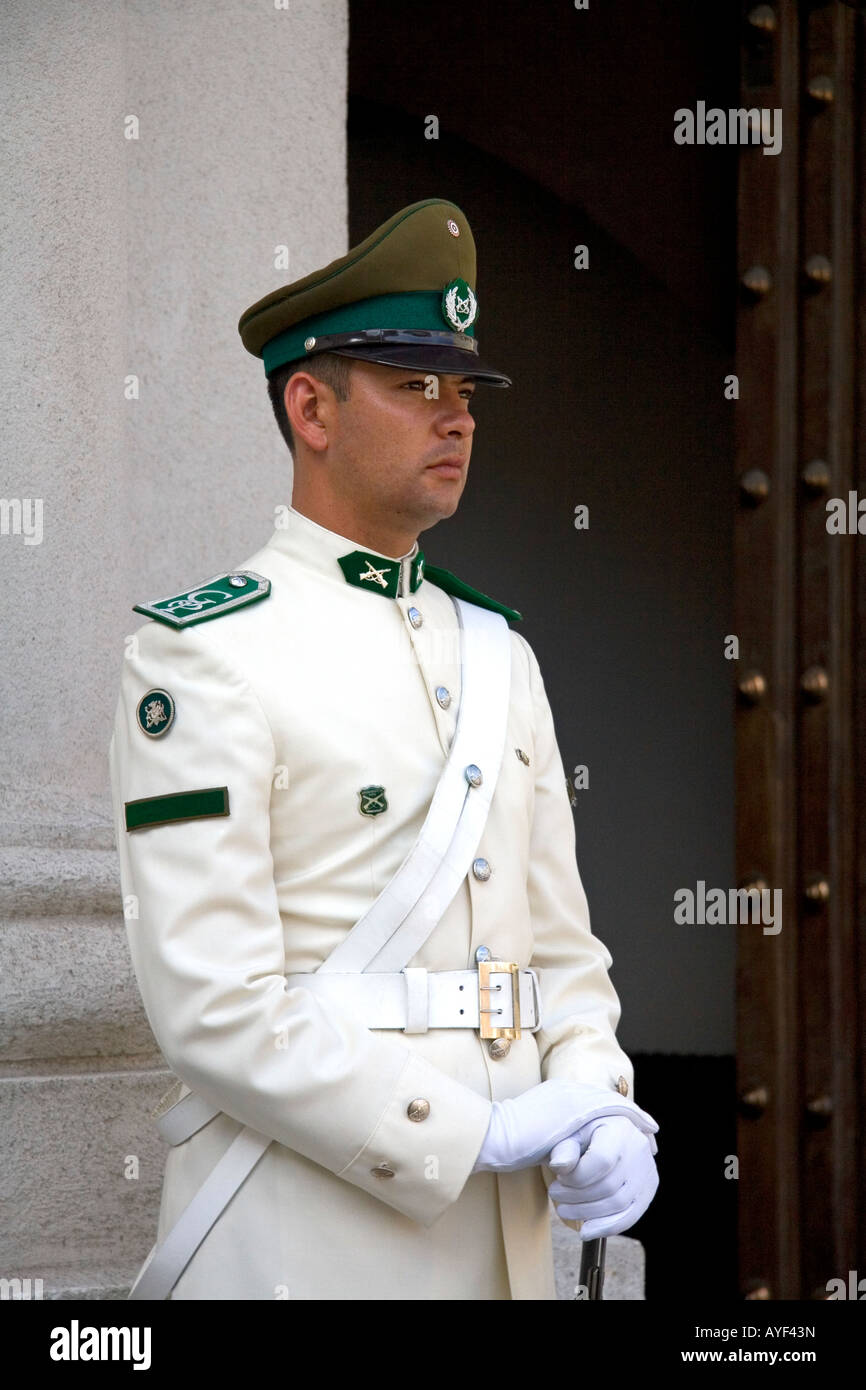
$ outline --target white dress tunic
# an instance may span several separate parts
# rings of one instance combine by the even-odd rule
[[[526,641],[513,630],[509,719],[502,769],[477,854],[491,872],[471,873],[411,964],[433,971],[472,969],[478,946],[538,972],[543,1028],[496,1049],[470,1028],[433,1029],[420,1035],[372,1028],[285,978],[317,969],[394,876],[421,829],[453,738],[460,695],[459,625],[452,597],[426,578],[411,593],[404,559],[397,598],[347,580],[336,560],[361,546],[289,508],[267,545],[239,567],[271,580],[268,598],[178,631],[153,620],[140,627],[123,670],[110,761],[123,895],[138,900],[126,932],[149,1024],[169,1066],[184,1083],[224,1112],[167,1155],[158,1233],[162,1240],[240,1130],[246,1125],[274,1139],[173,1287],[172,1299],[552,1299],[555,1295],[545,1171],[539,1167],[500,1176],[471,1173],[486,1131],[492,1100],[516,1096],[544,1079],[559,1077],[632,1092],[632,1066],[615,1039],[620,1006],[608,974],[612,958],[590,928],[564,771],[538,663]],[[126,830],[125,803],[207,788],[227,788],[229,814]],[[143,696],[155,689],[170,694],[175,716],[164,737],[147,736],[136,715]],[[384,811],[362,814],[360,788],[383,787]],[[430,1106],[421,1123],[406,1113],[419,1098]]]

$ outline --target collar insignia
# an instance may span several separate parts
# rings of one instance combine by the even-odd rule
[[[356,550],[338,558],[338,562],[348,583],[371,592],[394,598],[400,596],[402,575],[408,571],[410,592],[414,593],[422,582],[424,559],[423,553],[419,550],[411,561],[405,559],[398,561],[372,553]]]
[[[386,589],[388,586],[388,582],[384,576],[391,571],[386,567],[377,570],[368,559],[367,563],[368,567],[366,571],[360,573],[358,577],[359,584],[369,580],[370,581],[377,584]]]

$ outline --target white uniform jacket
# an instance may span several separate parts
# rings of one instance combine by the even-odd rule
[[[123,895],[136,903],[126,922],[132,960],[150,1025],[169,1067],[191,1088],[224,1112],[167,1155],[158,1237],[165,1235],[244,1124],[275,1139],[179,1278],[173,1299],[549,1299],[555,1297],[546,1181],[539,1167],[501,1176],[471,1173],[488,1125],[491,1099],[512,1097],[548,1078],[561,1077],[632,1091],[632,1068],[615,1037],[620,1005],[607,973],[612,957],[592,932],[576,860],[572,810],[543,681],[532,649],[513,629],[509,726],[500,776],[477,854],[492,869],[486,880],[471,873],[412,964],[436,971],[473,968],[478,946],[539,974],[544,1027],[515,1041],[499,1060],[473,1029],[374,1030],[284,980],[288,974],[315,971],[392,878],[421,829],[452,739],[460,693],[458,621],[451,597],[428,579],[409,592],[409,561],[404,559],[397,598],[347,581],[336,558],[361,547],[290,508],[268,544],[240,566],[272,581],[269,598],[179,631],[153,620],[138,629],[123,668],[110,761]],[[228,814],[126,830],[125,802],[211,788],[228,788]],[[145,734],[135,712],[153,688],[169,693],[175,708],[171,728],[158,739]],[[359,789],[384,787],[385,812],[361,814]],[[408,1119],[407,1106],[418,1098],[430,1103],[422,1123]]]

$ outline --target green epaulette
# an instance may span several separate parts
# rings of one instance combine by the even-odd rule
[[[522,621],[522,614],[473,588],[447,570],[424,564],[424,577],[448,593],[500,614],[510,622]]]
[[[235,571],[218,575],[187,591],[159,600],[134,605],[133,610],[171,627],[179,629],[220,617],[226,613],[268,597],[272,588],[269,580],[251,571]]]

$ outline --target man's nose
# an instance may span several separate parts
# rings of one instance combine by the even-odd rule
[[[445,433],[463,438],[470,437],[474,431],[476,422],[470,413],[462,405],[443,412],[439,428]]]

